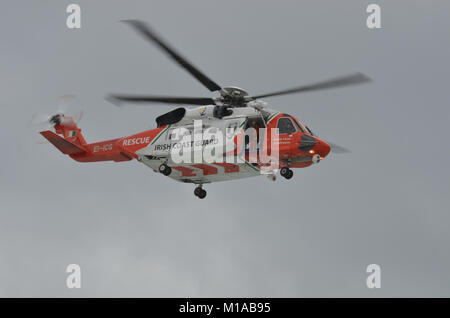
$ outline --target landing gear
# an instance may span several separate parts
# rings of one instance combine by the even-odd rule
[[[207,194],[206,190],[202,189],[202,186],[200,185],[196,187],[194,191],[194,195],[201,199],[204,199],[205,198]]]
[[[172,171],[171,166],[170,168],[167,164],[163,163],[165,164],[161,164],[158,169],[160,173],[165,174],[163,175],[168,176],[170,175]]]
[[[315,154],[312,158],[312,163],[315,164],[319,163],[321,159],[320,155],[319,154]]]
[[[285,176],[285,178],[289,180],[290,179],[293,177],[293,171],[291,170],[289,170],[288,175]]]
[[[293,176],[293,171],[287,167],[283,167],[280,171],[281,176],[282,176],[287,179],[291,179]]]

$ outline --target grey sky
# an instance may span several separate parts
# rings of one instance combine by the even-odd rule
[[[450,296],[449,256],[450,223],[448,123],[450,119],[448,91],[450,44],[450,3],[446,1],[236,1],[8,1],[3,3],[0,22],[1,47],[0,72],[0,145],[2,150],[0,188],[0,296],[187,296],[289,296],[365,296]],[[268,99],[270,107],[301,118],[321,137],[351,149],[351,154],[329,156],[317,166],[295,170],[293,180],[279,179],[274,183],[263,177],[207,185],[208,197],[202,201],[194,197],[192,185],[178,183],[155,173],[138,162],[78,164],[49,145],[35,144],[41,139],[36,128],[25,127],[34,112],[54,113],[60,95],[71,93],[78,96],[73,111],[85,109],[81,127],[88,142],[117,137],[154,127],[154,117],[170,109],[164,106],[116,108],[103,99],[107,93],[152,93],[210,97],[209,92],[160,52],[118,21],[131,18],[145,20],[219,84],[241,86],[254,95],[358,71],[368,74],[376,81],[369,85]],[[82,6],[82,29],[69,31],[65,24],[67,4],[74,2]],[[367,4],[375,2],[382,6],[382,30],[369,30],[365,25]],[[367,290],[365,267],[373,262],[382,266],[382,289]],[[67,290],[65,267],[72,262],[82,267],[82,289]]]

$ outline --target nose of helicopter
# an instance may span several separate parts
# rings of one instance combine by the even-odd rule
[[[331,147],[329,144],[322,140],[318,138],[316,138],[316,144],[314,148],[312,149],[313,153],[316,153],[320,155],[321,159],[325,158],[329,153],[331,151]]]
[[[318,158],[314,160],[319,160],[324,158],[328,155],[331,150],[331,146],[329,144],[315,136],[312,136],[307,134],[303,134],[300,138],[300,144],[298,148],[300,150],[304,152],[307,152],[315,157],[317,157]]]

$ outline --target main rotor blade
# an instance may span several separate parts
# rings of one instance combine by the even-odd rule
[[[333,153],[341,154],[342,153],[350,153],[351,151],[346,148],[343,147],[333,143],[327,141],[327,142],[330,146]]]
[[[184,97],[157,96],[148,96],[126,95],[109,95],[106,99],[116,105],[120,107],[122,102],[148,103],[159,103],[176,104],[199,105],[215,105],[215,100],[211,98]]]
[[[332,79],[309,85],[297,87],[265,94],[256,96],[253,96],[253,99],[256,99],[283,95],[304,92],[320,90],[340,87],[358,84],[366,83],[371,81],[371,79],[365,75],[361,73],[356,73],[350,75]]]
[[[154,32],[143,22],[138,20],[124,20],[122,21],[130,25],[144,37],[149,40],[156,44],[172,58],[176,62],[185,69],[211,91],[217,91],[221,89],[221,87],[195,67],[172,48],[166,43]]]

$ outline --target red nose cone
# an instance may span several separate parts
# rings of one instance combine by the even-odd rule
[[[328,155],[331,150],[331,148],[329,144],[322,140],[318,139],[315,147],[314,148],[315,152],[319,154],[322,158],[324,158]]]

